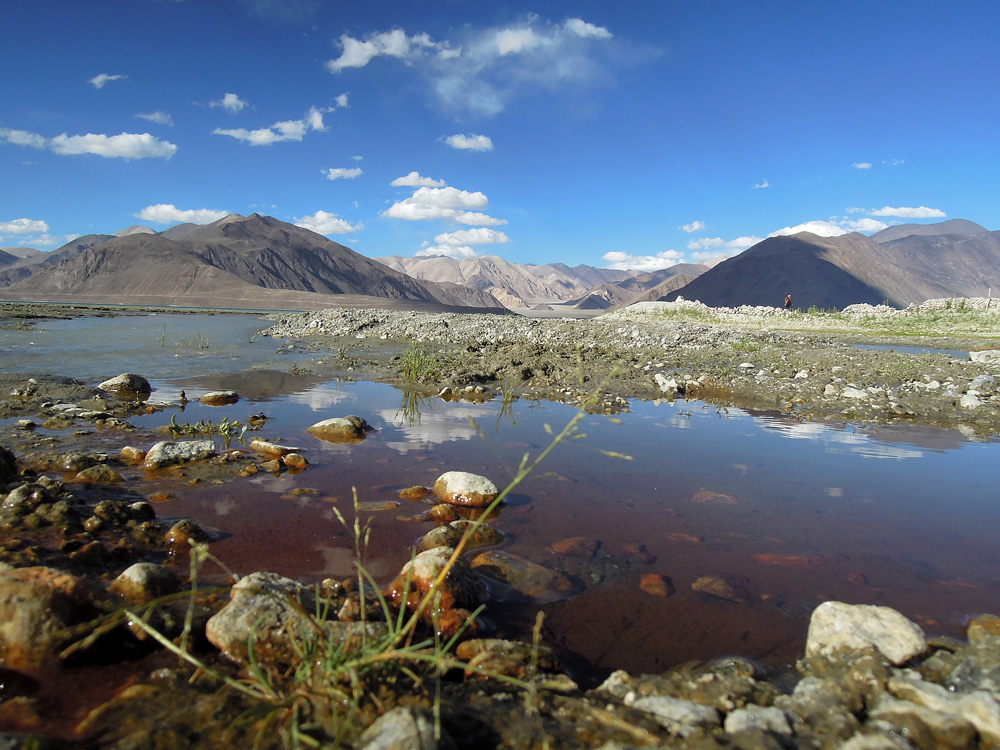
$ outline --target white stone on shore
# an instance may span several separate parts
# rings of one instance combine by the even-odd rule
[[[927,643],[922,629],[898,612],[888,607],[865,605],[854,605],[831,601],[819,605],[813,612],[807,635],[806,654],[811,657],[825,655],[841,649],[852,650],[874,649],[896,665],[902,664],[927,650]]]

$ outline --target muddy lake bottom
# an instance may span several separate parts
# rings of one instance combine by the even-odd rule
[[[802,655],[810,612],[823,600],[891,606],[922,625],[929,635],[961,635],[972,616],[1000,610],[1000,555],[994,539],[1000,516],[997,489],[1000,441],[971,440],[959,432],[924,428],[825,424],[680,400],[672,402],[633,402],[617,417],[587,416],[581,425],[582,438],[560,445],[535,475],[518,487],[493,523],[506,537],[503,549],[568,574],[575,584],[572,592],[543,592],[532,601],[494,585],[485,616],[501,637],[529,638],[536,611],[546,612],[545,639],[561,650],[572,670],[587,682],[617,668],[649,674],[688,661],[738,654],[783,667]],[[246,420],[259,411],[271,418],[257,436],[301,447],[311,466],[301,474],[259,475],[218,485],[133,479],[131,488],[171,498],[155,505],[159,517],[191,517],[214,533],[213,553],[239,574],[268,569],[306,582],[353,576],[354,540],[334,511],[353,519],[353,493],[372,529],[364,564],[378,580],[388,582],[409,558],[411,547],[433,524],[416,519],[428,506],[398,497],[405,487],[430,486],[443,471],[460,470],[483,474],[502,487],[513,476],[525,453],[536,456],[574,415],[573,406],[549,402],[457,402],[418,396],[387,384],[339,380],[307,373],[281,351],[289,342],[253,338],[263,323],[249,316],[152,316],[46,322],[29,331],[1,331],[4,371],[63,374],[94,382],[122,371],[142,372],[156,387],[152,400],[177,403],[182,389],[192,403],[130,420],[141,429],[202,420]],[[349,414],[359,414],[377,429],[364,442],[347,445],[326,444],[304,431],[317,420]],[[734,601],[691,589],[706,576],[725,578],[739,592]],[[235,389],[243,398],[233,406],[208,407],[194,401],[202,392]],[[552,545],[573,536],[597,541],[593,555],[557,554]],[[669,595],[647,593],[639,583],[650,573],[664,577]]]

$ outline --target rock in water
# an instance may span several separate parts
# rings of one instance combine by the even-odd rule
[[[203,395],[198,399],[201,403],[212,406],[218,406],[236,404],[240,399],[239,393],[232,391],[214,391]]]
[[[854,650],[873,648],[887,658],[892,664],[899,665],[924,652],[927,648],[927,643],[922,629],[898,612],[888,607],[868,605],[852,605],[839,602],[829,601],[817,606],[812,615],[808,631],[806,650],[807,657],[827,654],[839,649]]]
[[[151,385],[147,379],[139,375],[132,373],[124,373],[102,382],[98,386],[100,389],[108,392],[123,393],[151,394],[152,390]]]
[[[474,507],[485,507],[495,500],[499,492],[495,484],[487,478],[467,472],[459,471],[450,471],[441,475],[434,484],[434,492],[443,502],[455,505]]]
[[[349,415],[345,417],[336,417],[321,421],[307,428],[307,432],[324,441],[337,443],[342,442],[358,442],[364,439],[368,433],[374,429],[361,417],[354,415]]]
[[[210,440],[179,441],[178,442],[164,441],[156,443],[146,455],[144,463],[146,468],[155,469],[174,464],[178,464],[208,458],[216,454],[216,448],[214,442]]]

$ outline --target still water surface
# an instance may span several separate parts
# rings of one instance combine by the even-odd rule
[[[781,416],[680,401],[673,403],[634,402],[617,422],[598,416],[586,417],[580,429],[587,437],[559,446],[537,475],[519,487],[496,521],[509,551],[570,573],[577,585],[572,597],[544,603],[519,601],[497,588],[487,614],[502,635],[525,636],[538,608],[545,609],[547,638],[592,667],[652,672],[686,660],[738,654],[786,664],[801,654],[811,608],[826,599],[893,606],[933,633],[959,634],[971,616],[1000,610],[1000,554],[996,543],[1000,441],[972,441],[956,431],[793,421]],[[212,408],[195,403],[133,420],[146,428],[170,421],[240,419],[263,410],[270,418],[260,436],[301,446],[311,465],[300,475],[263,475],[214,487],[170,486],[174,500],[157,506],[160,517],[190,516],[216,532],[213,551],[239,573],[268,569],[305,580],[351,576],[353,540],[334,515],[334,507],[350,517],[354,488],[361,503],[398,503],[386,509],[362,512],[374,524],[368,569],[387,581],[409,557],[410,545],[432,526],[412,519],[426,507],[397,497],[401,488],[431,484],[443,470],[464,470],[488,476],[502,487],[527,452],[534,457],[575,413],[570,405],[516,401],[508,411],[497,401],[478,404],[417,398],[389,385],[289,373],[288,341],[253,338],[261,322],[247,316],[163,316],[52,322],[32,331],[0,331],[4,367],[98,380],[125,370],[139,371],[154,380],[154,400],[174,400],[184,388],[190,399],[209,389],[234,388],[244,397],[235,406]],[[303,428],[323,418],[358,413],[377,429],[363,444],[333,445],[314,439]],[[552,542],[579,535],[601,542],[592,559],[554,554]],[[734,602],[691,590],[703,576],[723,576],[741,592]],[[668,578],[676,593],[664,598],[643,592],[638,581],[647,572]],[[202,329],[212,347],[189,345]],[[625,551],[641,547],[650,555],[646,563]]]

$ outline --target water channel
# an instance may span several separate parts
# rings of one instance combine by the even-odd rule
[[[787,665],[801,654],[810,611],[825,599],[886,605],[898,609],[933,634],[960,635],[971,616],[1000,610],[1000,555],[994,538],[1000,521],[1000,440],[973,440],[954,430],[797,422],[784,416],[682,401],[634,403],[615,419],[588,415],[580,427],[586,437],[559,446],[538,473],[518,488],[494,523],[507,536],[503,549],[569,574],[574,590],[526,599],[496,586],[486,614],[500,635],[525,637],[539,608],[547,612],[545,638],[589,669],[655,672],[684,661],[736,654]],[[388,580],[410,556],[411,545],[433,525],[415,519],[427,506],[398,497],[402,488],[432,484],[441,472],[455,469],[484,474],[503,487],[526,454],[537,455],[575,412],[572,406],[547,402],[454,402],[414,395],[391,385],[334,379],[310,374],[288,342],[253,336],[265,323],[251,316],[159,315],[41,322],[29,330],[0,330],[0,353],[5,371],[63,374],[94,382],[123,371],[141,372],[155,384],[154,401],[176,401],[182,388],[192,400],[207,390],[234,389],[243,397],[233,406],[170,408],[132,421],[148,429],[170,421],[241,420],[263,410],[270,418],[261,436],[301,446],[311,465],[302,474],[261,475],[216,486],[164,486],[172,500],[156,505],[160,517],[191,517],[214,532],[213,552],[239,573],[267,569],[308,581],[352,575],[353,540],[333,510],[352,515],[354,490],[373,529],[366,565],[381,580]],[[361,444],[326,444],[303,431],[314,421],[357,413],[377,429]],[[594,554],[558,554],[552,545],[571,536],[598,542]],[[709,577],[725,579],[735,594],[725,599],[691,587]],[[650,572],[664,577],[673,594],[648,594],[639,583]]]

